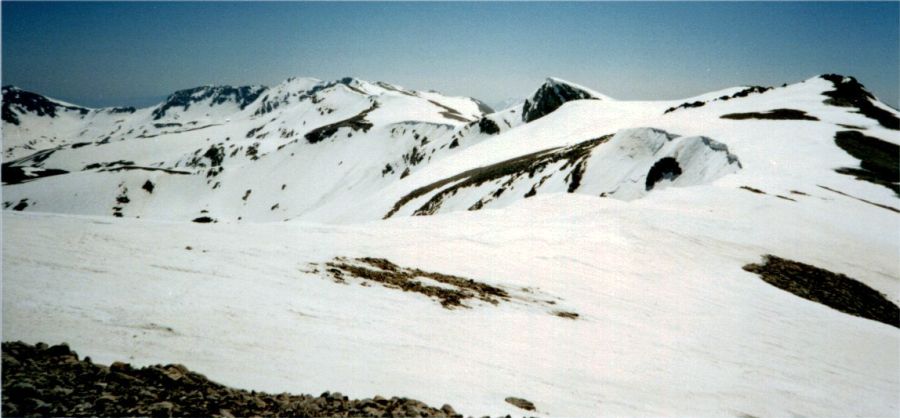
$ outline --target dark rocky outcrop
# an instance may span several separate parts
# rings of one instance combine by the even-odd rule
[[[480,119],[478,123],[479,128],[481,132],[489,135],[493,135],[499,133],[500,129],[498,125],[492,120],[486,117]]]
[[[686,109],[693,108],[702,107],[707,103],[703,101],[695,101],[693,102],[685,102],[678,106],[668,108],[664,113],[665,114],[675,111],[679,109]]]
[[[736,113],[726,114],[721,116],[722,119],[743,120],[753,119],[764,120],[799,120],[820,121],[817,117],[806,114],[804,111],[793,109],[780,108],[762,112],[756,112]]]
[[[858,179],[882,186],[891,190],[900,198],[900,146],[877,138],[865,135],[857,131],[838,131],[835,136],[835,143],[847,153],[860,160],[860,168],[850,168],[846,167],[835,169],[839,173],[853,176]]]
[[[305,134],[305,139],[312,144],[320,142],[335,134],[339,128],[347,128],[354,131],[361,130],[365,132],[372,128],[373,124],[365,119],[369,113],[378,108],[378,103],[374,101],[369,108],[350,118],[331,124],[317,128]]]
[[[109,113],[114,114],[120,114],[127,113],[129,114],[137,112],[135,107],[132,107],[128,106],[130,107],[115,107],[108,110]]]
[[[536,411],[535,405],[531,402],[527,400],[521,398],[515,397],[507,397],[505,400],[506,402],[526,411]]]
[[[854,78],[835,74],[825,74],[820,77],[829,81],[834,85],[835,90],[822,93],[830,98],[823,102],[829,105],[844,107],[852,107],[857,109],[858,113],[875,120],[884,127],[895,130],[900,130],[900,119],[892,112],[883,108],[879,107],[874,104],[875,97],[865,89],[865,87]]]
[[[13,110],[18,110],[19,112],[32,113],[38,116],[43,116],[56,117],[59,110],[66,110],[77,111],[81,115],[85,115],[89,113],[89,109],[75,106],[65,105],[47,98],[47,97],[12,86],[6,86],[2,88],[2,121],[16,125],[20,123],[17,113]]]
[[[220,105],[229,101],[236,103],[241,110],[256,100],[266,89],[266,87],[254,86],[247,86],[235,87],[227,86],[205,86],[182,90],[177,91],[168,97],[165,102],[158,106],[153,112],[153,119],[158,120],[165,116],[170,109],[179,108],[186,110],[193,104],[211,99],[210,105]]]
[[[522,113],[523,121],[530,122],[540,118],[554,111],[567,102],[575,100],[590,99],[599,99],[588,92],[576,87],[558,80],[550,78],[545,82],[531,98],[525,101]]]
[[[743,266],[744,270],[758,274],[763,281],[808,300],[819,303],[848,314],[877,321],[900,328],[900,309],[879,292],[852,278],[807,264],[771,255],[764,255],[762,264],[750,264]]]
[[[723,101],[727,101],[733,99],[746,97],[752,94],[761,94],[772,89],[771,87],[755,86],[750,86],[731,95],[724,95],[708,101],[702,101],[686,102],[674,107],[669,108],[663,113],[666,114],[681,109],[687,109],[701,107],[710,102]]]
[[[182,365],[174,364],[135,368],[126,363],[116,362],[109,366],[93,364],[86,356],[83,360],[65,344],[51,346],[41,343],[31,345],[20,342],[3,342],[2,350],[2,416],[77,416],[232,417],[254,416],[269,417],[336,417],[383,416],[460,417],[449,404],[438,409],[412,399],[395,397],[389,399],[378,396],[370,399],[351,399],[337,392],[326,392],[318,396],[307,395],[273,394],[229,388],[214,382]]]

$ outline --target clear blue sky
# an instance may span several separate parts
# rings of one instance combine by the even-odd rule
[[[2,82],[88,106],[147,104],[175,90],[207,84],[275,84],[293,75],[332,79],[348,75],[373,81],[382,80],[417,89],[433,89],[449,94],[473,96],[489,102],[529,95],[548,75],[564,78],[621,99],[676,99],[730,86],[749,84],[781,85],[828,71],[855,76],[885,102],[897,107],[900,100],[900,4],[894,3],[14,3],[2,2]]]

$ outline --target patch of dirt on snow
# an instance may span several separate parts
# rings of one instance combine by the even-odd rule
[[[547,294],[536,288],[515,288],[491,285],[468,278],[436,272],[425,271],[417,268],[403,267],[383,258],[366,257],[358,258],[336,257],[331,261],[323,263],[309,263],[309,270],[300,269],[305,273],[323,276],[341,284],[348,284],[353,279],[363,286],[369,286],[374,282],[387,288],[422,294],[436,301],[445,309],[469,308],[472,301],[483,301],[495,306],[502,302],[523,305],[556,308],[545,312],[552,315],[573,320],[580,319],[580,315],[568,307],[562,311],[556,302],[562,299]]]
[[[765,281],[774,286],[808,300],[819,303],[848,314],[877,321],[900,328],[900,309],[876,290],[852,278],[807,264],[770,255],[764,255],[762,264],[747,264],[742,269],[757,274]]]
[[[344,283],[347,276],[378,283],[385,287],[400,290],[419,293],[438,300],[444,308],[451,309],[458,307],[467,307],[463,302],[469,299],[476,299],[496,305],[501,300],[509,300],[509,294],[503,289],[467,278],[434,272],[429,272],[414,268],[401,267],[385,259],[368,257],[351,259],[338,257],[333,260],[324,264],[324,271],[337,282]],[[430,285],[417,279],[421,277],[429,279],[444,285]]]
[[[126,363],[117,362],[107,366],[93,364],[87,356],[83,360],[65,344],[51,346],[41,343],[31,345],[21,342],[3,342],[2,347],[2,414],[6,416],[199,416],[223,417],[246,416],[395,416],[460,417],[449,404],[437,409],[415,400],[395,397],[388,399],[376,396],[372,399],[351,399],[338,393],[326,392],[317,397],[311,395],[273,394],[229,388],[209,380],[203,375],[190,371],[183,364],[157,365],[137,369]]]

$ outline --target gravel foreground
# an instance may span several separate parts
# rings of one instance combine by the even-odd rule
[[[437,409],[415,400],[395,397],[388,399],[377,396],[372,399],[351,400],[339,393],[324,392],[321,396],[281,394],[276,395],[229,388],[213,382],[181,365],[157,365],[136,369],[125,363],[116,362],[109,366],[93,364],[88,356],[82,359],[65,344],[51,346],[41,343],[31,345],[21,342],[2,342],[2,413],[4,417],[27,416],[155,416],[230,417],[253,416],[279,417],[285,416],[334,417],[460,417],[449,404]]]

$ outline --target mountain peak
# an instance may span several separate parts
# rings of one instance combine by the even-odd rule
[[[42,95],[24,90],[12,85],[2,86],[2,120],[18,126],[20,122],[17,114],[23,114],[32,113],[38,116],[43,116],[56,117],[58,109],[78,111],[82,115],[88,114],[89,109],[52,99]]]
[[[575,100],[594,99],[599,100],[605,97],[583,86],[553,77],[548,77],[540,88],[536,91],[532,97],[525,101],[522,115],[523,121],[528,122],[538,119],[556,110],[564,103]]]

